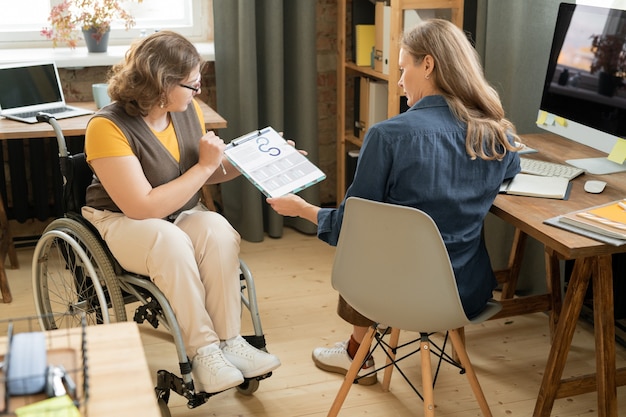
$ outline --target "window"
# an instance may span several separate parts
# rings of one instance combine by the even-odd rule
[[[143,34],[162,29],[171,29],[184,35],[194,42],[212,41],[213,37],[212,26],[212,1],[200,0],[143,0],[141,4],[130,0],[125,0],[127,10],[131,12],[135,18],[137,24],[131,29],[126,31],[120,22],[113,22],[110,38],[110,44],[126,44]],[[52,44],[40,35],[41,28],[49,26],[47,19],[52,6],[61,0],[21,0],[14,2],[5,0],[0,15],[0,48],[46,47]]]

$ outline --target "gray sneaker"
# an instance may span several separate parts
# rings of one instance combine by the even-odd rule
[[[198,349],[198,354],[192,359],[192,373],[196,390],[200,392],[215,393],[237,386],[244,382],[244,378],[241,372],[231,363],[227,360],[217,344],[212,344]]]
[[[321,347],[313,349],[312,356],[313,361],[318,368],[330,372],[346,375],[349,369],[352,364],[352,360],[347,351],[348,341],[336,343],[334,347],[330,348]],[[374,370],[375,366],[373,358],[369,358],[364,367],[362,367],[357,376],[362,376]],[[377,381],[377,375],[374,373],[358,380],[357,382],[362,385],[374,385]]]
[[[278,357],[274,355],[258,349],[252,346],[241,336],[240,336],[221,342],[220,346],[225,357],[229,361],[238,369],[239,369],[245,378],[251,378],[266,374],[280,366],[280,361]]]

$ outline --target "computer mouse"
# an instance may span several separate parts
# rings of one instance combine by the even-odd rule
[[[604,189],[606,185],[606,182],[597,180],[587,180],[584,185],[584,189],[586,192],[593,193],[601,193]]]

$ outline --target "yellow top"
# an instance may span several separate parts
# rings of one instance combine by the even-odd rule
[[[114,122],[104,117],[97,117],[88,124],[85,136],[85,150],[88,162],[99,158],[134,155],[126,137]],[[168,127],[159,133],[151,129],[151,131],[172,155],[177,162],[180,157],[178,143],[173,125],[170,119]],[[195,109],[201,124],[203,132],[205,124],[202,111],[196,100],[192,100]]]

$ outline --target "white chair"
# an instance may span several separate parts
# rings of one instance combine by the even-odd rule
[[[469,320],[463,310],[447,251],[437,227],[429,215],[417,209],[351,197],[346,202],[345,213],[332,271],[332,285],[353,308],[377,323],[389,326],[392,330],[387,352],[388,362],[383,379],[383,390],[388,390],[392,369],[398,366],[395,353],[400,329],[420,333],[420,346],[424,416],[434,416],[433,381],[430,355],[431,347],[428,335],[437,332],[449,333],[453,346],[484,416],[492,415],[469,359],[459,330],[468,324],[479,323],[496,314],[502,308],[498,302],[490,301],[484,311],[477,317]],[[379,340],[385,332],[377,331],[378,324],[369,329],[355,357],[328,415],[333,417],[338,414],[363,362],[372,354],[370,350],[374,337]]]

